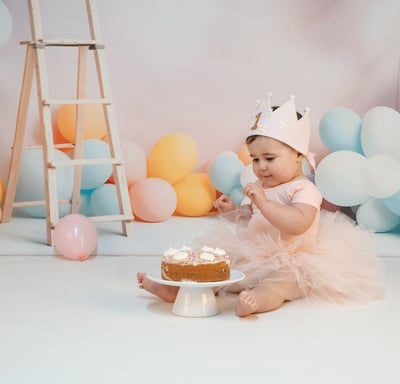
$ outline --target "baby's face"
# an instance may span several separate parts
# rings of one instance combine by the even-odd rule
[[[302,175],[302,162],[303,156],[289,146],[277,140],[268,137],[258,136],[252,143],[248,145],[249,152],[252,159],[253,169],[256,176],[260,179],[263,187],[273,187],[288,182],[301,175]]]

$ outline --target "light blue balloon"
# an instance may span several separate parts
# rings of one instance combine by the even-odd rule
[[[21,156],[20,169],[15,198],[15,202],[41,201],[45,200],[44,178],[43,153],[41,149],[24,150]],[[70,200],[72,196],[73,187],[74,169],[71,163],[71,166],[59,166],[56,171],[57,185],[58,200]],[[28,215],[33,217],[42,218],[46,217],[46,206],[27,206],[18,208],[17,213],[21,215]],[[70,213],[70,204],[59,204],[59,216],[61,217]],[[61,151],[55,150],[55,159],[61,161],[70,161],[69,157]]]
[[[81,190],[80,193],[80,198],[79,213],[87,217],[94,216],[91,206],[90,202],[91,200],[91,195],[93,191],[94,190]]]
[[[317,167],[315,175],[315,183],[325,199],[329,202],[342,207],[349,207],[361,204],[368,200],[370,196],[365,189],[362,174],[362,170],[367,160],[364,156],[356,152],[350,151],[338,151],[329,154],[321,160]]]
[[[395,214],[400,216],[400,192],[398,192],[393,195],[388,197],[383,200],[386,207]]]
[[[215,189],[223,193],[228,194],[236,187],[241,186],[240,176],[245,167],[242,161],[236,156],[221,156],[216,158],[209,168],[209,176],[212,183]]]
[[[93,215],[97,216],[108,215],[116,215],[120,213],[116,188],[115,184],[103,184],[103,185],[95,189],[92,193],[90,201],[91,208]]]
[[[82,190],[94,189],[100,186],[106,182],[112,173],[112,165],[108,164],[101,164],[97,165],[86,165],[82,166],[82,170],[81,187]],[[99,139],[86,139],[83,144],[83,158],[86,159],[98,158],[103,159],[107,159],[111,157],[110,152],[109,145],[103,141]]]
[[[229,194],[229,195],[235,204],[236,205],[240,205],[245,197],[244,193],[243,195],[243,190],[242,186],[237,187],[233,188]]]
[[[361,134],[362,120],[358,114],[349,108],[343,107],[338,107],[332,109],[325,113],[320,121],[319,130],[320,137],[325,146],[332,151],[345,150],[350,150],[358,153],[363,154],[361,142]]]
[[[363,227],[367,229],[371,230],[375,232],[387,232],[397,227],[400,223],[400,216],[396,215],[391,211],[387,208],[382,199],[376,199],[372,198],[363,204],[358,207],[356,214],[356,219],[358,224]]]

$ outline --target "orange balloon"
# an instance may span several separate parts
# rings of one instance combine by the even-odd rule
[[[1,177],[0,179],[0,200],[1,202],[3,198],[4,188],[4,183]]]
[[[97,139],[101,139],[106,135],[107,131],[103,108],[102,104],[84,104],[82,106],[84,135],[84,139],[89,139],[93,138]],[[75,143],[76,125],[76,105],[71,105],[62,105],[57,113],[56,119],[57,127],[62,136],[71,143]]]
[[[147,163],[147,176],[150,178],[160,178],[168,182],[173,185],[181,180],[186,176],[192,172],[196,164],[198,156],[196,144],[190,136],[182,133],[171,133],[160,138],[153,147],[150,152]]]
[[[194,173],[188,175],[179,182],[173,185],[177,198],[177,204],[175,212],[181,215],[194,217],[206,215],[213,207],[213,204],[216,198],[216,191],[209,178],[207,173]]]
[[[240,148],[237,154],[239,158],[244,164],[244,165],[248,165],[252,163],[252,158],[251,158],[246,144],[243,144]]]

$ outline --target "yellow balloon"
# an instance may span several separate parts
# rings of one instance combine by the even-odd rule
[[[198,156],[196,145],[192,138],[186,134],[180,133],[171,133],[159,139],[152,148],[148,157],[147,166],[148,178],[160,178],[172,184],[176,183],[192,172],[196,164]]]
[[[82,107],[83,115],[84,139],[89,139],[93,138],[98,139],[102,139],[107,133],[106,123],[103,110],[103,106],[100,104],[85,104],[80,107]],[[58,111],[56,119],[58,131],[62,134],[61,135],[71,143],[75,143],[76,121],[76,105],[62,105]]]
[[[4,183],[1,177],[0,178],[0,200],[1,202],[3,198],[4,188]],[[1,213],[1,209],[0,211]]]
[[[186,216],[196,217],[205,215],[213,208],[213,204],[216,198],[216,191],[209,178],[207,173],[194,173],[188,175],[179,182],[173,185],[175,191],[177,196],[177,204],[175,213]]]
[[[240,148],[237,154],[239,158],[246,166],[252,163],[252,159],[250,156],[247,145],[245,144],[243,144]]]

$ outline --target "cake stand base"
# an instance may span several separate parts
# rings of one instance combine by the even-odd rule
[[[217,304],[213,288],[232,284],[240,281],[244,279],[245,275],[241,272],[235,270],[231,270],[230,279],[224,281],[214,282],[172,281],[162,279],[159,273],[147,274],[147,277],[154,282],[165,285],[179,287],[178,293],[172,308],[172,313],[179,316],[188,317],[206,317],[213,316],[219,313]]]

